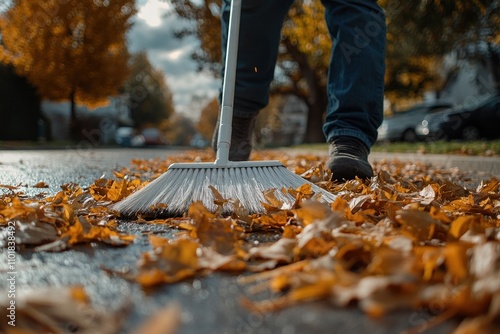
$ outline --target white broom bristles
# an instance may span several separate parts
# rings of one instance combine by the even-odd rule
[[[283,193],[280,189],[295,189],[309,182],[316,197],[321,201],[330,203],[336,199],[334,195],[288,170],[283,164],[274,162],[230,162],[231,166],[221,167],[211,163],[181,164],[172,164],[166,172],[146,186],[123,200],[113,205],[112,209],[127,217],[146,216],[182,216],[193,202],[201,201],[205,207],[213,212],[218,208],[214,201],[214,194],[210,187],[211,185],[221,194],[224,199],[233,200],[238,200],[249,213],[262,213],[266,211],[261,202],[267,202],[263,193],[270,189],[276,189],[275,195],[278,200],[291,205],[295,202],[295,198],[287,193]],[[226,203],[223,211],[224,215],[233,211],[232,204]]]

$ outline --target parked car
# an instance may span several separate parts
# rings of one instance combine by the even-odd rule
[[[391,116],[387,116],[383,121],[381,125],[378,129],[378,141],[399,141],[414,142],[418,140],[415,130],[418,124],[420,124],[426,115],[444,110],[452,107],[452,104],[447,102],[431,102],[427,103],[420,103],[404,111],[398,112]]]
[[[118,145],[126,147],[128,147],[132,146],[132,140],[134,136],[135,132],[135,129],[131,127],[120,127],[116,130],[115,135],[115,141]]]
[[[115,140],[118,145],[126,147],[140,147],[154,145],[164,145],[165,141],[159,129],[155,128],[146,128],[138,133],[137,130],[131,127],[121,127],[116,130],[115,135]]]
[[[435,140],[440,139],[450,140],[455,139],[468,140],[489,139],[500,138],[499,123],[500,125],[500,95],[494,94],[479,99],[474,103],[470,103],[446,110],[442,112],[426,116],[416,130],[417,136],[421,139]]]
[[[144,145],[164,145],[165,141],[163,136],[161,132],[158,128],[154,128],[150,127],[152,128],[146,128],[141,131],[141,135],[144,139]]]

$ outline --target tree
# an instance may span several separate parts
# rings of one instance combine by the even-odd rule
[[[182,146],[186,146],[190,145],[191,140],[196,132],[195,126],[191,119],[179,113],[174,113],[162,126],[163,130],[165,134],[167,141],[170,145]]]
[[[325,72],[327,68],[329,53],[329,39],[323,19],[323,9],[318,1],[306,1],[302,7],[303,1],[298,1],[291,10],[289,19],[285,24],[282,46],[277,65],[280,69],[279,74],[273,85],[271,94],[293,94],[304,100],[309,108],[306,142],[321,142],[325,140],[322,131],[322,125],[327,103]],[[220,16],[220,0],[210,0],[200,3],[188,0],[171,0],[178,15],[194,23],[191,27],[185,28],[177,32],[177,36],[195,35],[201,42],[201,47],[194,51],[192,57],[199,63],[199,70],[207,69],[218,77],[221,67]],[[311,41],[308,37],[308,43],[298,43],[306,36],[311,36],[310,33],[319,36]]]
[[[212,140],[212,136],[215,128],[218,117],[219,110],[219,106],[218,99],[214,98],[202,109],[201,114],[199,120],[196,125],[196,129],[205,140],[209,142]]]
[[[130,75],[125,86],[125,90],[129,96],[131,115],[136,127],[140,128],[142,127],[156,125],[169,118],[170,115],[174,113],[172,94],[165,80],[163,72],[156,69],[152,66],[147,57],[146,53],[142,52],[132,56],[130,60]]]
[[[467,45],[483,41],[490,45],[500,43],[500,0],[454,1],[439,0],[431,1],[412,1],[402,2],[398,0],[382,0],[381,4],[386,10],[388,28],[386,88],[386,92],[393,100],[399,97],[404,96],[421,94],[424,89],[431,87],[438,88],[441,82],[436,69],[439,65],[441,56],[455,49],[465,49]],[[500,64],[493,64],[493,73],[498,73]],[[490,56],[494,59],[494,51]],[[498,75],[495,81],[499,82]]]
[[[14,0],[12,5],[0,19],[0,27],[3,43],[0,47],[0,61],[13,64],[18,74],[25,76],[36,88],[41,97],[53,100],[69,100],[71,104],[72,137],[78,136],[78,126],[75,107],[77,102],[91,107],[104,102],[105,97],[116,94],[127,77],[127,62],[128,54],[125,34],[131,25],[129,20],[136,13],[134,0],[32,0],[28,1]]]
[[[283,50],[277,64],[283,74],[283,79],[279,82],[279,86],[276,90],[284,95],[291,94],[301,98],[306,104],[309,110],[304,141],[307,143],[324,142],[325,138],[322,131],[323,120],[327,109],[328,100],[326,91],[328,67],[330,56],[331,43],[324,18],[324,9],[319,1],[302,0],[294,3],[284,24],[282,42]]]

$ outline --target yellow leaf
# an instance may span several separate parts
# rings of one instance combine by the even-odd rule
[[[467,251],[471,246],[465,243],[448,243],[444,249],[445,261],[446,266],[449,274],[453,277],[454,280],[459,282],[463,280],[469,276],[469,271]]]
[[[474,216],[469,215],[467,216],[461,216],[452,221],[449,232],[450,236],[451,236],[456,240],[460,239],[461,236],[467,232],[470,228],[477,220],[478,219]]]

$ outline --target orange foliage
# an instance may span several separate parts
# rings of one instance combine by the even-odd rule
[[[2,31],[2,45],[0,45],[0,61],[12,64],[20,75],[26,76],[37,89],[41,96],[53,100],[65,100],[70,98],[70,93],[75,92],[76,101],[93,106],[109,96],[117,94],[118,90],[126,78],[128,53],[125,34],[130,26],[129,20],[135,13],[134,0],[122,0],[102,2],[90,0],[72,0],[68,1],[44,0],[23,1],[15,0],[11,8],[0,18],[0,31]]]

